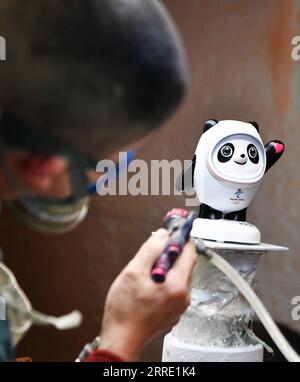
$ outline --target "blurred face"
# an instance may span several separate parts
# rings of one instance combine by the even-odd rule
[[[0,13],[1,32],[9,42],[11,53],[9,59],[1,64],[0,79],[0,107],[31,127],[43,130],[69,142],[83,152],[98,159],[108,159],[112,153],[146,135],[155,127],[159,126],[178,106],[186,90],[188,78],[184,51],[175,27],[163,6],[158,0],[92,0],[63,2],[59,0],[30,1],[18,0],[8,0],[7,5]],[[8,149],[8,158],[12,171],[23,189],[33,195],[61,197],[70,194],[67,164],[63,158],[32,155],[28,152]],[[16,197],[16,193],[7,183],[1,171],[0,176],[0,198],[9,200]],[[94,181],[100,174],[91,173],[91,177]]]
[[[25,151],[9,149],[7,152],[7,161],[9,168],[19,185],[21,189],[28,192],[32,195],[43,195],[48,193],[53,186],[57,185],[62,190],[64,174],[66,171],[67,165],[64,159],[57,157],[46,157],[33,155]],[[19,192],[11,187],[2,169],[0,172],[0,198],[7,201],[12,200],[18,197]]]
[[[7,161],[10,170],[14,176],[22,191],[25,191],[33,196],[42,196],[60,199],[69,196],[72,192],[70,184],[70,179],[68,171],[68,163],[64,158],[56,156],[50,157],[39,155],[34,155],[28,152],[14,149],[7,149]],[[100,159],[109,159],[117,162],[119,158],[119,151],[137,150],[145,144],[150,134],[146,135],[140,134],[134,134],[129,141],[125,139],[107,146]],[[15,199],[19,196],[19,192],[10,186],[4,173],[0,167],[0,199],[10,201]],[[88,174],[89,183],[95,183],[102,174],[91,170]]]

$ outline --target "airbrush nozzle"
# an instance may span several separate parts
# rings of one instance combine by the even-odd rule
[[[156,282],[162,283],[165,279],[168,272],[182,251],[184,246],[190,237],[190,233],[192,229],[193,223],[196,217],[196,213],[193,210],[189,213],[182,209],[173,209],[167,213],[164,219],[165,226],[170,232],[170,238],[163,252],[156,261],[153,268],[151,273],[152,279]]]

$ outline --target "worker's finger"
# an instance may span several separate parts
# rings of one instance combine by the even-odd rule
[[[177,259],[167,276],[167,280],[171,282],[178,283],[179,280],[184,283],[189,284],[191,277],[193,269],[196,263],[196,251],[194,242],[191,239],[184,247],[183,251]]]
[[[141,267],[147,272],[151,270],[155,261],[159,256],[162,252],[167,243],[168,239],[168,231],[164,229],[160,229],[155,232],[152,235],[141,247],[135,257],[132,259],[131,264],[137,267]]]

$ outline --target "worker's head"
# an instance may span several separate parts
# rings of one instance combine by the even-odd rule
[[[114,149],[120,148],[161,124],[175,109],[184,95],[187,82],[187,75],[184,56],[180,41],[173,25],[161,4],[156,0],[2,0],[0,6],[1,35],[5,37],[7,44],[7,60],[0,63],[0,107],[6,116],[2,124],[9,135],[13,125],[16,131],[34,131],[46,136],[50,134],[69,143],[81,151],[98,159],[105,157]],[[20,184],[31,194],[44,195],[51,189],[53,194],[59,179],[63,179],[66,163],[64,159],[50,150],[45,152],[37,150],[38,142],[28,134],[27,145],[8,146],[6,152],[12,171]],[[15,196],[10,187],[6,187],[5,178],[1,176],[0,197],[9,199]],[[30,150],[31,141],[35,144],[35,150]]]

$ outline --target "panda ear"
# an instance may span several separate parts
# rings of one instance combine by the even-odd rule
[[[203,133],[210,129],[211,127],[215,126],[218,122],[218,120],[212,119],[208,120],[204,123],[203,129]]]
[[[254,121],[250,121],[249,123],[254,126],[257,131],[259,132],[259,127],[258,123]]]
[[[184,169],[182,173],[177,179],[175,185],[176,190],[180,192],[186,192],[190,190],[194,185],[194,170],[196,162],[196,156],[195,154],[192,160]]]

